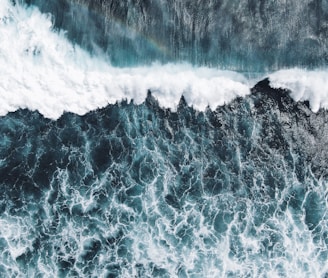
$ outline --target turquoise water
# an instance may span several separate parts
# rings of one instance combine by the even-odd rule
[[[36,0],[20,0],[24,2],[36,5],[42,12],[52,14],[55,27],[66,31],[70,40],[87,49],[95,55],[100,55],[116,66],[132,66],[150,64],[156,61],[163,63],[171,62],[176,63],[187,62],[197,66],[212,66],[227,69],[246,72],[270,71],[288,67],[297,67],[313,68],[326,66],[328,59],[328,6],[327,1],[294,0],[290,1],[264,1],[244,0],[240,1],[222,0],[211,0],[204,2],[196,1],[170,0],[166,1],[156,0],[130,1],[52,0],[48,1]]]

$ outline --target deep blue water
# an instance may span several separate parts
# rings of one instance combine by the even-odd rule
[[[57,121],[46,119],[36,111],[20,110],[0,118],[0,214],[0,241],[1,249],[0,272],[2,277],[294,277],[327,277],[328,236],[327,221],[327,178],[326,141],[328,113],[322,110],[315,114],[308,107],[308,103],[295,103],[284,90],[272,90],[264,80],[256,86],[249,97],[237,99],[231,103],[212,111],[199,112],[188,106],[182,97],[177,112],[161,108],[150,92],[143,105],[121,102],[82,116],[66,113]]]

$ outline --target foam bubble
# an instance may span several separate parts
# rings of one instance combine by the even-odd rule
[[[15,260],[17,258],[23,254],[29,249],[32,249],[32,243],[28,237],[28,224],[25,220],[18,217],[17,218],[4,216],[0,220],[0,238],[6,243],[11,259]]]

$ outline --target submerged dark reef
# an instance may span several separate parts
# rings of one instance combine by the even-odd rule
[[[326,263],[328,259],[327,193],[328,111],[322,110],[313,114],[308,103],[294,102],[287,91],[270,89],[269,80],[263,80],[254,87],[251,94],[211,111],[200,112],[189,107],[182,96],[176,112],[161,108],[150,92],[144,103],[137,105],[123,101],[89,113],[83,116],[67,113],[56,121],[45,118],[37,112],[19,110],[0,118],[0,247],[0,276],[37,277],[41,275],[61,277],[181,277],[264,277],[275,275],[289,278],[291,273],[318,277],[328,275]]]

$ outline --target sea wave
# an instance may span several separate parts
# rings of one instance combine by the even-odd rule
[[[327,70],[313,71],[298,69],[283,70],[273,73],[259,73],[255,74],[234,72],[217,68],[195,67],[189,64],[154,64],[150,66],[142,66],[126,68],[114,67],[98,57],[91,56],[88,52],[70,42],[63,31],[54,31],[51,16],[41,13],[36,7],[27,7],[19,4],[13,5],[9,0],[1,0],[0,11],[0,36],[2,40],[0,47],[0,96],[2,100],[0,107],[0,115],[5,115],[20,108],[27,108],[31,110],[36,110],[48,118],[57,119],[65,112],[72,112],[80,115],[124,99],[138,104],[143,102],[149,89],[162,106],[175,110],[183,94],[188,104],[199,110],[203,110],[207,107],[214,109],[229,102],[239,96],[243,97],[249,94],[255,83],[263,78],[269,76],[273,87],[281,87],[290,89],[295,100],[309,100],[313,111],[317,111],[321,107],[328,108]]]

